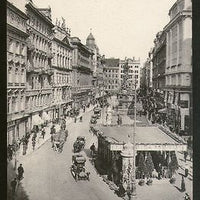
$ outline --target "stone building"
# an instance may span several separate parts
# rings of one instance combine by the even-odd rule
[[[152,54],[153,70],[152,78],[153,82],[153,89],[157,90],[158,91],[163,91],[165,86],[165,76],[166,58],[166,33],[163,31],[161,31],[156,34],[156,37],[154,41],[154,46]]]
[[[53,93],[52,100],[53,98],[52,106],[54,107],[53,112],[53,118],[57,118],[63,115],[67,115],[67,112],[71,109],[72,105],[71,92],[72,82],[71,78],[72,70],[71,62],[72,64],[72,48],[69,41],[70,33],[70,29],[66,28],[65,21],[62,17],[62,25],[60,21],[56,20],[56,23],[54,29],[53,27],[54,33],[54,37],[52,41],[52,52],[53,56],[52,63],[53,74],[52,79],[52,85]]]
[[[119,74],[120,86],[123,79],[124,71],[124,69],[123,69],[126,63],[128,64],[129,69],[128,74],[129,78],[128,80],[130,84],[130,85],[134,85],[136,83],[136,87],[136,89],[140,88],[140,59],[136,60],[133,56],[133,59],[127,58],[129,59],[121,60],[120,59],[119,68]],[[132,86],[134,87],[135,87],[135,86]]]
[[[169,9],[170,22],[163,28],[166,33],[166,54],[165,83],[166,86],[165,91],[165,101],[167,105],[169,117],[171,116],[171,124],[173,128],[178,132],[182,131],[186,133],[191,133],[191,129],[192,125],[191,121],[192,103],[192,5],[191,0],[177,0],[173,6]]]
[[[13,144],[18,138],[21,139],[23,135],[27,130],[28,116],[25,111],[26,86],[26,77],[27,55],[27,44],[26,39],[28,38],[27,29],[27,24],[28,16],[7,0],[7,144]]]
[[[53,119],[53,110],[51,106],[52,100],[51,75],[52,76],[51,66],[52,52],[51,54],[52,46],[52,29],[54,26],[51,20],[51,8],[44,9],[40,9],[35,6],[30,0],[26,5],[26,11],[29,18],[27,25],[28,25],[28,31],[30,35],[28,40],[27,61],[27,81],[26,100],[25,105],[27,114],[30,114],[29,121],[29,128],[32,129],[34,125],[39,125],[45,120]]]
[[[76,108],[80,108],[84,105],[86,105],[91,102],[91,99],[93,99],[93,64],[92,57],[94,53],[85,45],[81,43],[81,40],[77,37],[71,37],[70,42],[73,48],[72,57],[72,70],[73,68],[72,77],[72,98],[74,102],[74,107]]]
[[[103,77],[104,83],[104,87],[105,91],[109,92],[110,93],[116,93],[118,92],[120,87],[119,76],[119,67],[120,59],[111,58],[107,58],[103,61],[105,62],[103,71],[104,73]]]
[[[95,99],[101,98],[103,94],[102,95],[103,85],[103,72],[102,57],[99,52],[99,49],[95,41],[95,39],[92,33],[90,33],[86,40],[86,46],[91,49],[94,54],[93,57],[93,84],[94,88],[93,92],[94,92]]]

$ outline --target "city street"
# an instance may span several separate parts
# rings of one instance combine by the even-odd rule
[[[70,172],[70,168],[72,160],[72,155],[73,143],[77,136],[81,135],[86,137],[86,145],[83,154],[85,155],[90,153],[89,148],[93,142],[96,146],[97,139],[93,137],[89,131],[89,122],[92,112],[83,115],[83,122],[72,123],[68,126],[69,134],[67,141],[64,146],[62,153],[58,153],[53,151],[51,147],[51,142],[47,141],[43,146],[31,154],[24,157],[19,161],[23,164],[25,171],[24,178],[21,183],[28,195],[30,200],[38,200],[36,199],[49,200],[76,199],[77,200],[89,199],[93,200],[98,199],[107,200],[105,199],[111,200],[120,199],[109,188],[97,174],[94,168],[91,164],[88,157],[86,163],[86,168],[90,173],[90,181],[83,181],[83,180],[76,182]]]

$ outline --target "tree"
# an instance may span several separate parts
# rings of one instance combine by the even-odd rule
[[[170,177],[172,177],[176,171],[176,169],[177,171],[179,167],[177,158],[175,152],[172,152],[171,155],[171,162],[169,163]]]
[[[139,156],[138,164],[137,171],[139,178],[143,178],[143,175],[146,176],[148,172],[147,171],[146,163],[145,162],[143,153],[140,153]]]
[[[145,164],[146,162],[147,173],[148,171],[148,176],[152,177],[152,173],[155,167],[154,166],[154,165],[151,154],[150,153],[149,151],[147,154],[147,158]]]

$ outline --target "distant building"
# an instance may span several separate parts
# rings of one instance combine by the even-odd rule
[[[67,115],[72,106],[71,92],[72,84],[72,52],[73,48],[71,46],[69,41],[70,33],[70,29],[66,28],[65,21],[63,18],[62,25],[56,18],[56,23],[54,28],[53,29],[54,33],[54,37],[52,41],[52,51],[53,55],[52,64],[53,72],[52,81],[53,93],[52,97],[53,115],[54,118],[58,118],[63,115]]]
[[[53,75],[51,70],[52,48],[52,37],[53,39],[52,30],[53,26],[51,19],[51,8],[40,9],[35,6],[30,0],[25,6],[27,14],[29,18],[27,25],[29,34],[30,34],[28,42],[27,59],[27,81],[26,102],[25,104],[26,108],[26,112],[30,115],[29,120],[29,132],[33,127],[35,125],[39,125],[43,123],[45,119],[53,119],[53,109],[51,106],[52,99],[51,76]]]
[[[71,37],[70,42],[73,48],[72,59],[72,70],[73,68],[72,77],[72,97],[74,101],[74,107],[79,108],[83,105],[89,104],[92,98],[93,100],[93,62],[92,57],[94,53],[85,45],[81,43],[81,40],[77,37]]]
[[[103,76],[104,83],[104,87],[105,91],[109,92],[110,93],[115,93],[119,91],[120,86],[119,71],[120,59],[111,58],[107,58],[103,61],[105,62],[103,71],[104,73],[104,78]]]
[[[179,0],[169,9],[170,22],[165,26],[164,30],[166,33],[166,37],[167,41],[166,46],[166,60],[165,79],[166,83],[165,94],[165,101],[167,105],[169,117],[171,116],[171,123],[174,129],[179,131],[181,130],[191,134],[191,129],[192,125],[191,121],[192,103],[192,4],[191,0]]]
[[[123,77],[124,71],[123,71],[124,69],[123,68],[126,63],[127,63],[129,68],[129,73],[128,71],[129,78],[128,80],[130,84],[134,87],[135,87],[134,85],[136,82],[136,89],[140,88],[140,59],[136,60],[133,56],[133,59],[127,58],[129,59],[121,60],[120,59],[119,68],[119,75],[120,85],[121,85]]]
[[[158,91],[163,91],[165,86],[165,76],[166,58],[166,33],[163,31],[161,31],[156,34],[156,37],[154,41],[154,46],[152,54],[153,72],[152,77],[153,85],[153,89],[157,90]]]
[[[7,0],[7,144],[12,144],[19,138],[20,140],[28,128],[28,116],[25,111],[26,86],[26,78],[27,56],[27,43],[26,41],[29,35],[27,33],[27,24],[28,16]]]
[[[100,98],[103,94],[102,95],[103,85],[103,72],[102,57],[99,52],[99,49],[95,41],[95,39],[92,33],[90,33],[86,40],[86,46],[90,49],[91,49],[94,55],[93,55],[92,59],[93,63],[92,62],[93,68],[93,83],[94,89],[93,87],[93,92],[95,99],[96,99]]]

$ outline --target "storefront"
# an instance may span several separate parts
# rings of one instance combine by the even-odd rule
[[[124,126],[119,127],[117,126],[96,126],[95,129],[99,130],[98,135],[98,158],[102,161],[99,161],[100,165],[102,162],[101,168],[104,168],[104,174],[107,174],[112,177],[112,180],[116,183],[120,182],[121,177],[124,177],[124,168],[126,167],[121,164],[124,163],[123,156],[122,158],[121,154],[126,144],[131,142],[128,136],[132,133],[132,127]],[[145,159],[148,153],[150,153],[154,162],[156,171],[158,169],[158,165],[161,159],[161,155],[166,161],[166,157],[169,153],[179,151],[185,151],[187,148],[187,144],[183,142],[184,141],[177,137],[175,138],[170,132],[166,132],[162,129],[157,127],[137,127],[136,132],[136,158],[135,163],[136,161],[136,168],[138,164],[139,154],[142,153]],[[148,136],[151,135],[151,137]]]

